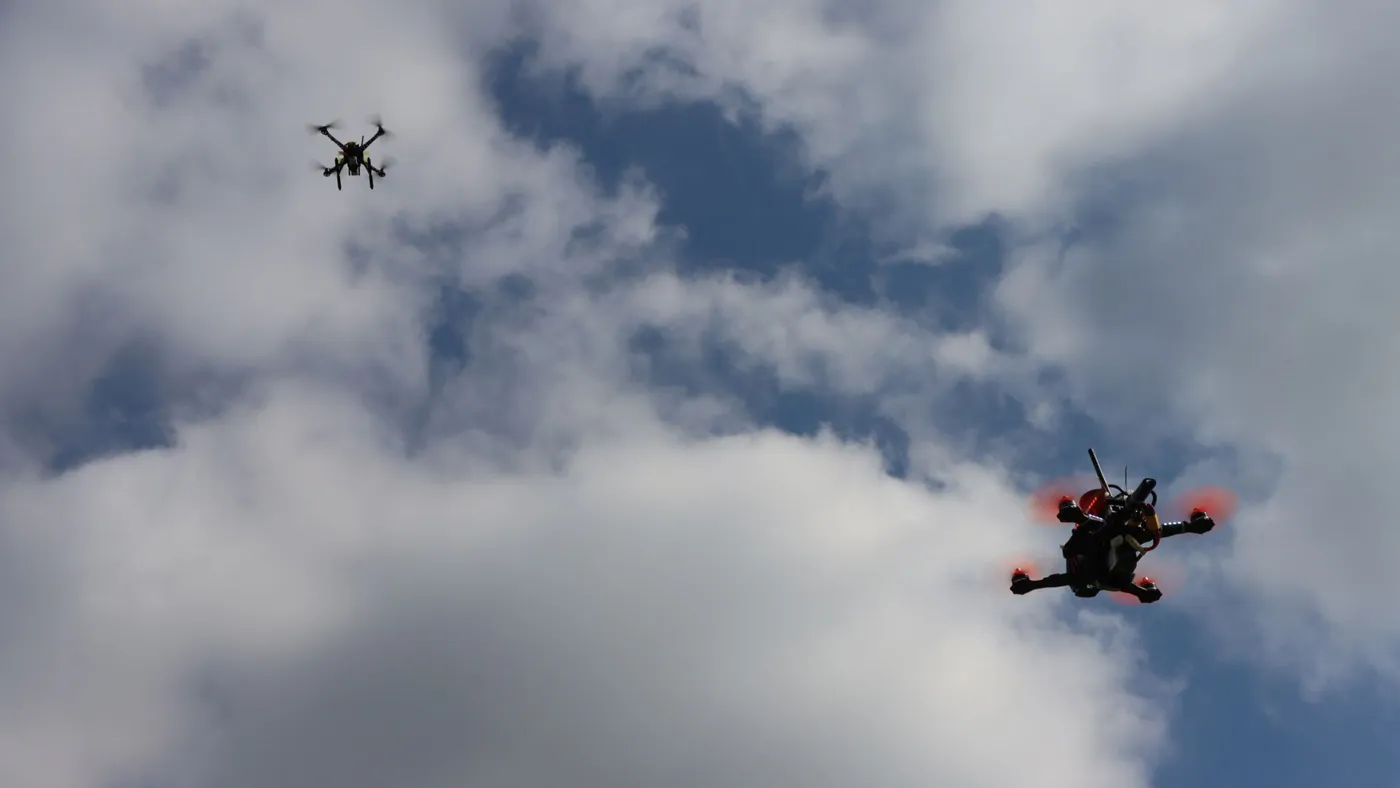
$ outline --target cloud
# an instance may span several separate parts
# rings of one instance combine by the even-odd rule
[[[1161,740],[1170,688],[1144,684],[1133,634],[1113,618],[1060,622],[1053,597],[1019,600],[1004,592],[1001,560],[1024,549],[1019,498],[1000,473],[958,461],[953,451],[906,482],[885,477],[873,448],[760,432],[720,394],[683,400],[642,387],[628,365],[627,332],[651,324],[684,338],[715,332],[751,361],[800,384],[860,395],[965,376],[985,376],[998,360],[981,334],[931,336],[885,314],[825,302],[797,276],[765,286],[675,275],[656,197],[639,175],[604,191],[567,147],[541,149],[505,134],[479,82],[479,64],[514,32],[508,6],[376,5],[353,2],[290,5],[47,4],[7,10],[0,61],[17,78],[0,89],[15,119],[0,190],[7,243],[0,308],[7,465],[0,483],[0,687],[0,783],[61,788],[180,778],[193,785],[382,784],[385,774],[429,784],[769,782],[1001,785],[1028,772],[1069,785],[1142,785]],[[49,452],[15,437],[37,419],[79,421],[93,383],[134,346],[149,354],[171,446],[99,457],[57,474]],[[305,165],[325,144],[302,134],[302,124],[379,111],[399,135],[388,148],[401,162],[379,190],[354,181],[341,193]],[[763,12],[793,67],[769,75],[789,111],[827,117],[839,98],[812,90],[800,64],[821,55],[852,64],[874,51],[853,34],[833,38],[807,7]],[[455,316],[467,359],[458,375],[431,376],[427,324],[444,288],[475,298],[475,317]],[[641,37],[649,18],[614,13]]]
[[[404,396],[420,395],[426,363],[421,312],[434,287],[444,281],[478,289],[510,274],[575,281],[625,259],[629,248],[650,245],[655,200],[634,182],[610,197],[599,193],[566,147],[541,151],[504,133],[479,88],[475,54],[459,52],[431,6],[410,6],[387,15],[372,8],[326,6],[319,20],[305,16],[315,8],[270,6],[166,18],[158,6],[133,6],[111,20],[110,35],[79,52],[65,52],[86,30],[72,18],[106,19],[100,8],[86,6],[60,18],[33,7],[17,11],[5,47],[12,71],[36,76],[7,83],[4,97],[19,118],[5,161],[3,228],[12,252],[5,258],[0,359],[11,372],[1,385],[10,420],[32,419],[36,411],[55,424],[77,419],[85,384],[102,373],[107,360],[137,344],[156,348],[174,386],[195,372],[255,377],[270,371],[315,365],[322,374],[379,378]],[[306,166],[330,144],[302,135],[303,124],[358,110],[383,112],[398,137],[382,144],[402,160],[383,187],[370,194],[361,179],[339,193]],[[344,40],[372,42],[402,56],[328,60]],[[53,105],[54,95],[72,96],[73,104]]]
[[[1283,32],[1300,46],[1253,53],[1220,88],[1232,100],[1201,114],[1108,177],[1134,196],[1109,209],[1110,225],[1086,228],[1083,240],[1062,253],[1054,241],[1024,248],[1000,289],[1001,302],[1023,329],[1022,338],[1037,362],[1067,367],[1082,406],[1117,423],[1155,421],[1168,431],[1184,430],[1205,443],[1236,448],[1258,467],[1276,472],[1263,480],[1247,466],[1235,472],[1250,494],[1222,568],[1228,595],[1245,593],[1259,605],[1239,613],[1235,629],[1269,645],[1265,658],[1323,682],[1368,666],[1396,675],[1400,628],[1383,603],[1400,590],[1390,564],[1400,545],[1387,513],[1396,435],[1392,404],[1400,389],[1390,351],[1399,330],[1390,295],[1397,282],[1390,260],[1397,241],[1391,216],[1400,202],[1393,139],[1400,116],[1374,99],[1393,54],[1381,19],[1318,11]],[[1084,303],[1091,308],[1045,308],[1046,303]],[[1090,190],[1085,203],[1108,198]]]
[[[938,266],[956,258],[959,254],[955,247],[940,242],[922,241],[907,248],[880,258],[879,262],[886,265],[899,263],[908,264],[921,264],[931,266]]]
[[[655,5],[619,26],[594,3],[569,4],[534,20],[543,68],[576,69],[585,88],[616,100],[657,100],[665,96],[708,97],[798,133],[809,164],[827,170],[830,191],[847,207],[871,211],[894,236],[910,242],[994,212],[1003,215],[1018,247],[997,295],[1027,354],[1027,366],[1005,378],[1042,424],[1057,408],[1037,371],[1065,374],[1072,399],[1104,424],[1231,448],[1259,468],[1284,468],[1268,485],[1246,466],[1237,472],[1252,493],[1224,571],[1232,597],[1249,599],[1233,629],[1270,646],[1258,656],[1306,673],[1336,675],[1360,664],[1395,672],[1399,629],[1376,605],[1397,591],[1387,559],[1400,545],[1384,525],[1395,379],[1385,350],[1394,334],[1387,283],[1395,197],[1394,115],[1378,99],[1392,48],[1384,10],[1370,3],[1340,12],[1310,3],[1192,3],[1148,11],[1107,3],[1007,5],[983,2],[867,3],[859,19],[838,8],[795,0],[754,11],[717,0],[682,7]],[[1314,620],[1324,622],[1335,638],[1311,635]]]
[[[810,164],[828,170],[832,188],[848,204],[877,208],[886,222],[913,233],[974,222],[993,211],[1022,217],[1054,212],[1059,201],[1072,196],[1072,180],[1083,167],[1130,156],[1193,113],[1224,99],[1219,89],[1243,54],[1260,49],[1295,11],[1288,3],[1176,3],[1169,13],[1096,0],[1074,4],[946,0],[932,4],[890,0],[861,6],[860,15],[843,6],[800,0],[754,6],[733,2],[604,4],[582,1],[551,5],[533,19],[542,66],[576,70],[584,86],[602,96],[633,100],[675,96],[714,98],[738,111],[753,110],[772,128],[787,127],[799,132]],[[624,7],[627,24],[614,19]]]
[[[885,477],[869,449],[766,432],[711,439],[687,437],[647,418],[644,404],[622,405],[629,434],[587,440],[560,473],[506,473],[441,459],[409,461],[389,450],[382,424],[339,391],[289,383],[214,422],[182,428],[179,447],[100,461],[56,480],[8,487],[3,498],[7,554],[19,566],[48,568],[45,590],[23,593],[28,602],[0,660],[10,702],[0,721],[16,753],[4,760],[7,782],[52,786],[96,785],[103,769],[185,776],[198,785],[379,784],[393,773],[429,785],[572,781],[587,785],[645,785],[664,779],[756,785],[767,781],[1002,784],[1030,771],[1069,785],[1146,784],[1141,758],[1163,732],[1160,709],[1128,689],[1142,686],[1130,635],[1104,622],[1075,635],[1044,619],[1049,604],[988,592],[989,568],[1019,542],[1016,498],[1000,479],[969,465],[957,470],[941,495]],[[995,758],[1009,738],[1018,742],[1018,759]]]
[[[836,393],[860,394],[877,392],[901,374],[914,377],[929,385],[942,376],[949,384],[965,376],[978,378],[991,374],[997,355],[980,332],[931,337],[924,327],[878,308],[858,308],[842,304],[791,273],[765,285],[742,285],[730,277],[707,277],[687,281],[668,276],[653,277],[629,295],[638,324],[654,322],[695,341],[703,334],[717,335],[755,363],[773,369],[791,385],[816,385]]]

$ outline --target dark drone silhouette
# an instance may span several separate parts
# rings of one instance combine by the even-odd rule
[[[1020,595],[1039,589],[1068,587],[1077,597],[1092,598],[1102,591],[1129,594],[1143,604],[1157,601],[1164,595],[1151,578],[1136,579],[1139,561],[1164,539],[1186,533],[1203,534],[1213,530],[1217,521],[1205,510],[1212,509],[1225,520],[1234,509],[1234,495],[1224,488],[1201,488],[1184,493],[1172,508],[1190,513],[1182,520],[1163,523],[1157,511],[1156,479],[1145,477],[1133,492],[1106,481],[1094,450],[1088,450],[1099,485],[1074,499],[1074,490],[1057,483],[1046,486],[1033,499],[1032,509],[1036,518],[1074,525],[1074,530],[1061,548],[1067,570],[1035,579],[1026,568],[1018,567],[1012,571],[1011,592]]]
[[[313,164],[326,177],[335,176],[338,190],[342,189],[341,173],[342,169],[347,169],[350,176],[358,177],[361,167],[367,171],[369,186],[373,190],[375,176],[386,177],[385,169],[392,163],[388,160],[384,160],[379,168],[375,167],[366,152],[369,146],[379,138],[392,136],[383,126],[381,121],[377,116],[369,120],[376,128],[375,134],[366,141],[362,135],[359,141],[342,142],[330,133],[330,129],[339,127],[338,120],[322,125],[309,124],[309,132],[322,134],[336,144],[339,149],[333,166],[329,167],[317,163]]]

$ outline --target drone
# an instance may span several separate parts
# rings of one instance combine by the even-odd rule
[[[1075,497],[1072,490],[1059,483],[1046,486],[1032,498],[1032,512],[1038,519],[1074,525],[1074,531],[1062,548],[1067,570],[1034,580],[1025,568],[1013,569],[1011,590],[1018,595],[1042,588],[1069,587],[1077,597],[1092,597],[1103,591],[1126,595],[1146,604],[1159,600],[1163,592],[1151,578],[1135,579],[1139,560],[1158,547],[1162,539],[1185,533],[1204,534],[1214,529],[1216,522],[1208,510],[1227,520],[1234,507],[1234,495],[1224,488],[1200,488],[1181,495],[1172,508],[1189,513],[1184,520],[1163,523],[1157,512],[1156,479],[1146,477],[1130,492],[1125,468],[1124,486],[1108,483],[1093,448],[1088,451],[1099,484]]]
[[[385,169],[391,162],[386,159],[378,169],[374,166],[370,157],[366,153],[368,147],[377,139],[392,136],[384,127],[377,116],[370,119],[370,123],[376,127],[375,133],[367,141],[362,135],[359,141],[352,140],[342,143],[329,130],[340,126],[336,120],[323,125],[308,124],[309,133],[324,135],[339,147],[333,166],[327,167],[317,162],[313,162],[313,166],[322,172],[324,177],[336,176],[337,190],[342,190],[341,170],[348,168],[348,175],[358,178],[362,165],[367,172],[370,190],[374,188],[374,179],[376,175],[382,178],[386,177]]]

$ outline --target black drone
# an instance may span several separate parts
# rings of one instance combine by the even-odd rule
[[[339,124],[335,121],[322,125],[309,124],[308,128],[311,133],[320,133],[336,144],[339,149],[333,166],[329,167],[314,162],[314,166],[326,177],[335,176],[338,190],[342,189],[341,170],[348,168],[348,175],[358,177],[362,165],[367,172],[370,188],[374,189],[374,176],[386,177],[385,169],[391,162],[384,160],[380,169],[374,166],[370,157],[366,155],[367,148],[377,139],[391,136],[377,116],[370,119],[370,123],[376,127],[376,132],[366,141],[362,135],[358,142],[353,140],[343,143],[330,133],[330,129],[337,128]]]
[[[1234,494],[1221,487],[1198,488],[1185,493],[1168,507],[1187,514],[1182,520],[1163,523],[1157,511],[1156,479],[1146,477],[1131,493],[1124,487],[1108,483],[1092,447],[1088,452],[1099,485],[1076,497],[1076,489],[1057,482],[1048,485],[1032,497],[1032,513],[1035,519],[1074,525],[1074,530],[1061,548],[1067,570],[1034,580],[1026,568],[1015,568],[1011,580],[1011,591],[1019,596],[1043,588],[1069,587],[1076,596],[1090,598],[1103,591],[1127,594],[1146,604],[1161,599],[1163,591],[1149,578],[1135,579],[1139,560],[1158,546],[1163,539],[1186,533],[1205,534],[1217,525],[1207,508],[1226,520],[1234,508]]]

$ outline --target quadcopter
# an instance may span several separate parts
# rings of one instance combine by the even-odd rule
[[[1067,571],[1033,580],[1026,569],[1019,567],[1013,570],[1010,590],[1019,595],[1043,588],[1069,587],[1076,596],[1089,599],[1104,591],[1128,595],[1143,604],[1159,601],[1163,592],[1151,578],[1135,579],[1139,561],[1159,546],[1162,539],[1184,533],[1205,534],[1217,524],[1206,509],[1214,509],[1225,520],[1235,504],[1232,494],[1221,488],[1204,488],[1183,494],[1174,508],[1190,510],[1186,520],[1163,523],[1157,511],[1156,479],[1144,478],[1131,492],[1127,490],[1126,468],[1123,487],[1107,482],[1093,448],[1088,451],[1099,485],[1074,498],[1060,485],[1050,485],[1032,498],[1032,508],[1038,519],[1045,519],[1053,509],[1053,521],[1074,525],[1074,531],[1062,547]]]
[[[337,121],[322,125],[309,124],[308,129],[313,134],[318,133],[325,136],[337,145],[339,149],[333,166],[329,167],[313,162],[314,167],[321,170],[324,177],[336,176],[337,190],[342,190],[341,169],[348,169],[349,176],[358,177],[362,166],[367,170],[370,190],[374,188],[374,179],[377,174],[381,178],[387,177],[385,169],[391,162],[385,160],[380,168],[375,167],[366,152],[367,148],[377,139],[391,136],[377,116],[369,120],[376,128],[375,133],[366,141],[362,135],[358,142],[353,139],[343,143],[330,133],[330,129],[339,127]]]

